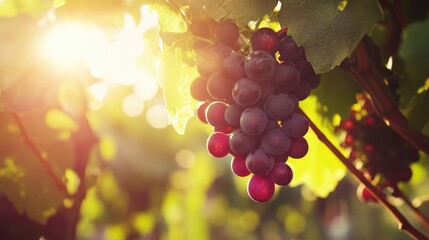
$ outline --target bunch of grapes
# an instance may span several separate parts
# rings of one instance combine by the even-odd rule
[[[411,178],[412,174],[410,166],[411,163],[418,161],[419,157],[418,151],[408,143],[401,138],[396,132],[386,125],[384,121],[376,115],[367,96],[363,94],[358,95],[358,102],[354,105],[348,118],[341,121],[338,130],[344,132],[344,138],[342,142],[342,146],[350,149],[349,159],[354,162],[358,166],[368,179],[374,181],[381,190],[393,189],[392,196],[397,196],[396,190],[398,182],[406,182]],[[364,201],[375,201],[375,199],[368,190],[363,186],[359,186],[357,190],[357,194],[360,199]]]
[[[231,169],[237,176],[244,177],[251,174],[247,186],[248,194],[253,201],[264,202],[270,200],[274,193],[275,185],[286,186],[291,182],[293,175],[292,169],[286,162],[289,157],[297,159],[305,156],[308,150],[308,144],[304,136],[308,130],[309,126],[306,118],[297,112],[300,101],[308,97],[312,89],[319,85],[320,79],[306,59],[303,48],[298,46],[291,37],[287,35],[287,30],[283,29],[277,32],[269,28],[260,28],[251,35],[251,47],[240,47],[239,40],[242,36],[237,25],[232,20],[222,20],[214,28],[212,39],[214,43],[203,47],[199,45],[197,53],[197,67],[200,75],[191,84],[191,96],[204,103],[198,109],[199,119],[213,127],[214,133],[210,135],[207,141],[207,149],[212,156],[219,158],[232,155]]]

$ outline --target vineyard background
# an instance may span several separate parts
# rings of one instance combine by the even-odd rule
[[[429,62],[429,5],[426,1],[366,0],[358,4],[354,1],[303,1],[280,1],[270,0],[178,1],[64,0],[46,1],[0,0],[0,239],[124,239],[411,239],[407,234],[398,230],[396,222],[383,207],[376,203],[362,203],[356,196],[357,182],[342,163],[310,130],[306,136],[311,149],[305,158],[291,162],[295,175],[290,187],[278,188],[273,199],[267,203],[255,203],[248,198],[246,190],[247,179],[234,176],[230,170],[230,157],[215,160],[206,151],[206,140],[212,129],[192,116],[199,103],[189,96],[189,85],[197,74],[192,46],[197,38],[188,29],[190,22],[213,18],[217,20],[226,17],[234,20],[241,26],[243,38],[247,38],[256,26],[267,26],[276,30],[288,26],[290,34],[305,48],[310,61],[321,76],[321,83],[300,106],[334,144],[346,155],[346,150],[339,147],[342,136],[334,133],[334,125],[347,116],[363,86],[339,64],[354,51],[366,33],[381,52],[379,64],[393,70],[395,78],[399,78],[399,109],[407,118],[412,133],[419,132],[427,139],[429,133],[428,112]],[[422,147],[420,160],[411,166],[413,173],[411,180],[399,186],[425,216],[429,216],[428,177],[429,158]],[[400,199],[389,198],[416,228],[428,236],[429,231]],[[379,63],[369,62],[370,67]]]

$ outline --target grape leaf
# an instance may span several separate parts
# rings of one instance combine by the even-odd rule
[[[330,70],[341,63],[345,58],[349,56],[363,36],[370,33],[378,20],[382,20],[383,16],[377,1],[372,0],[352,1],[330,0],[281,0],[282,6],[278,15],[281,25],[288,28],[288,34],[291,35],[298,45],[303,46],[307,57],[317,73],[322,73]]]
[[[189,91],[191,83],[198,75],[195,65],[193,66],[187,64],[185,58],[187,58],[186,54],[190,52],[186,48],[175,46],[172,47],[164,46],[164,51],[162,57],[162,82],[165,104],[169,114],[169,120],[172,125],[179,134],[183,134],[186,127],[187,122],[194,114],[195,109],[198,107],[198,101],[193,99]]]
[[[309,145],[309,150],[306,156],[301,159],[289,159],[287,163],[290,165],[294,172],[294,176],[290,186],[296,186],[302,184],[306,185],[310,190],[320,197],[327,197],[329,193],[335,189],[339,181],[345,176],[346,168],[330,150],[319,140],[313,131],[309,130],[305,137]],[[333,133],[332,125],[328,125],[318,113],[317,110],[317,100],[315,96],[311,96],[304,101],[300,102],[300,106],[307,115],[322,131],[333,143],[338,142]]]
[[[204,20],[210,18],[212,18],[216,20],[220,20],[221,18],[225,16],[225,10],[221,7],[223,3],[225,0],[214,1],[212,0],[176,0],[177,4],[183,9],[186,9],[187,15],[191,19],[200,20]]]
[[[35,154],[24,141],[19,128],[15,120],[10,113],[4,112],[0,114],[0,193],[4,193],[13,204],[17,211],[21,214],[25,214],[31,219],[39,223],[44,224],[51,215],[55,213],[57,207],[61,206],[67,194],[59,189],[45,168]],[[52,168],[59,179],[63,179],[66,169],[73,167],[73,149],[72,142],[66,140],[61,132],[70,130],[68,123],[62,128],[60,121],[56,123],[56,130],[48,127],[45,121],[47,111],[32,111],[34,112],[19,116],[32,142],[37,146],[45,160]]]
[[[278,1],[276,0],[225,0],[225,2],[222,6],[226,13],[226,17],[235,20],[239,24],[245,26],[251,21],[255,21],[261,19],[266,15],[271,15]]]
[[[429,18],[424,21],[411,24],[404,30],[400,47],[398,52],[405,65],[406,76],[398,90],[401,97],[400,101],[402,110],[406,113],[409,120],[410,126],[416,129],[421,130],[429,120],[429,111],[426,110],[429,99],[427,88],[425,85],[429,76],[429,70],[427,66],[429,65],[429,50],[427,47],[429,44]]]
[[[321,82],[319,86],[312,91],[312,95],[317,96],[317,106],[320,114],[330,120],[332,120],[335,114],[339,114],[343,118],[348,117],[350,110],[351,105],[356,102],[356,93],[361,92],[361,88],[355,82],[351,76],[345,72],[338,68],[334,68],[333,70],[323,74],[321,74]],[[333,86],[335,86],[335,94],[333,94]]]

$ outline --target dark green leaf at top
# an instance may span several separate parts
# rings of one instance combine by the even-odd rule
[[[292,36],[297,44],[304,47],[306,55],[312,65],[317,73],[322,73],[330,70],[341,63],[343,59],[349,56],[363,36],[366,34],[370,34],[376,23],[383,18],[382,13],[377,1],[373,0],[350,1],[332,0],[282,0],[282,6],[279,15],[279,20],[282,26],[288,28],[288,35]]]

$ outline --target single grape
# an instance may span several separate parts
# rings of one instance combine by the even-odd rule
[[[253,200],[257,202],[265,202],[269,200],[273,197],[274,193],[275,187],[274,183],[270,180],[268,176],[258,175],[254,175],[250,177],[250,178],[247,185],[247,190],[249,197]]]
[[[304,100],[305,99],[309,96],[311,92],[311,88],[310,84],[306,81],[300,81],[300,82],[297,87],[290,92],[293,95],[300,101]]]
[[[207,91],[212,98],[216,100],[221,100],[230,102],[232,101],[232,97],[231,93],[233,88],[234,83],[221,74],[219,71],[215,71],[208,79],[207,84]]]
[[[266,82],[261,84],[261,96],[259,100],[260,103],[266,102],[265,101],[268,97],[276,92],[276,90],[272,83],[270,82]]]
[[[273,55],[278,51],[280,41],[278,36],[276,32],[273,30],[269,28],[264,27],[259,29],[254,33],[253,34],[251,40],[251,44],[254,51],[258,50],[262,50],[267,52]]]
[[[257,82],[265,82],[270,81],[275,71],[277,64],[276,60],[267,51],[258,50],[253,52],[246,58],[244,67],[247,77],[251,80]]]
[[[307,81],[310,85],[312,89],[313,89],[319,86],[321,81],[320,75],[315,75],[317,74],[310,76],[309,75],[306,79]]]
[[[298,69],[294,66],[292,65],[281,64],[276,67],[276,70],[272,79],[272,82],[276,89],[281,92],[288,92],[296,88],[298,85],[300,81],[300,73]]]
[[[229,153],[230,149],[229,144],[229,140],[228,136],[224,133],[218,132],[214,132],[216,133],[211,134],[208,139],[207,142],[207,148],[209,153],[213,156],[219,158],[224,157]]]
[[[251,173],[259,175],[265,175],[269,173],[273,167],[275,162],[274,158],[270,156],[261,148],[257,148],[252,151],[247,155],[245,164],[247,168]]]
[[[255,104],[259,101],[261,94],[261,86],[257,83],[245,78],[242,79],[238,80],[234,85],[232,89],[232,97],[237,104],[244,107],[251,106]]]
[[[293,172],[290,166],[283,162],[276,162],[274,166],[268,176],[274,183],[281,186],[285,186],[289,184],[291,181],[293,177]]]
[[[208,123],[212,126],[220,128],[226,127],[229,124],[225,121],[224,114],[227,107],[227,106],[224,102],[218,101],[214,101],[216,102],[213,102],[207,107],[206,112],[206,118]]]
[[[287,152],[281,155],[277,156],[274,157],[276,163],[278,162],[283,163],[287,162],[289,156],[288,156]]]
[[[240,120],[240,126],[243,132],[247,134],[252,136],[261,134],[266,128],[267,127],[268,119],[264,111],[258,107],[251,107],[253,108],[249,108],[245,109],[241,115]]]
[[[287,152],[289,148],[291,145],[291,140],[280,128],[276,128],[269,131],[265,133],[262,137],[262,143],[261,143],[264,150],[269,154],[275,156],[281,155]]]
[[[246,77],[244,69],[245,56],[237,52],[233,52],[222,61],[220,69],[222,74],[226,76],[230,79],[234,81]]]
[[[363,202],[377,202],[377,200],[372,194],[368,188],[367,188],[362,184],[361,183],[358,187],[356,192],[357,194],[358,199]]]
[[[308,120],[302,115],[300,114],[294,113],[289,117],[282,122],[282,129],[286,134],[288,136],[292,138],[300,138],[304,136],[307,132],[309,128]]]
[[[205,102],[198,107],[197,111],[197,115],[199,120],[204,123],[208,123],[206,117],[206,110],[208,106],[209,106],[211,102],[210,101],[206,101],[208,102]]]
[[[241,115],[244,110],[245,109],[237,104],[230,104],[225,111],[224,116],[226,122],[232,126],[236,127],[240,125],[240,119]]]
[[[191,32],[194,36],[198,36],[204,38],[209,38],[211,37],[209,24],[211,23],[210,20],[203,20],[205,21],[199,20],[192,20],[191,24],[189,26],[189,32]]]
[[[304,53],[304,49],[303,48],[298,46],[292,38],[293,37],[287,36],[289,37],[285,37],[280,41],[279,50],[280,56],[280,60],[285,61],[295,61],[299,59],[303,54]]]
[[[308,144],[305,138],[299,138],[295,139],[292,139],[289,150],[287,151],[288,155],[292,158],[298,159],[303,157],[307,154],[308,150]]]
[[[288,37],[287,34],[288,28],[284,28],[280,29],[277,33],[278,36],[280,40],[281,40],[286,37]]]
[[[232,51],[231,47],[228,46],[222,43],[216,43],[216,44],[206,47],[205,49],[198,52],[197,61],[197,68],[199,73],[203,76],[208,77],[213,73],[216,71],[218,71],[221,63],[225,57],[229,56]]]
[[[304,54],[297,60],[294,63],[297,69],[300,71],[301,75],[301,80],[309,82],[311,81],[309,79],[315,78],[316,74],[312,66],[307,60],[305,54]]]
[[[206,101],[210,99],[211,98],[208,92],[207,91],[207,79],[201,76],[197,78],[191,83],[190,91],[191,95],[195,100],[202,101]]]
[[[232,126],[231,125],[227,125],[223,127],[213,127],[214,132],[221,132],[227,134],[233,133],[231,132],[234,130]]]
[[[264,104],[264,110],[269,118],[275,120],[281,120],[285,119],[291,115],[295,110],[296,106],[296,102],[294,98],[289,94],[285,93],[276,93],[278,94],[273,94],[267,98],[267,99]]]
[[[238,155],[234,156],[231,162],[231,169],[234,174],[240,177],[244,177],[249,175],[250,173],[246,166],[246,157],[243,155]]]
[[[231,150],[233,153],[241,155],[245,155],[249,153],[256,145],[256,139],[253,137],[244,133],[243,131],[239,129],[232,132],[229,139],[229,143]]]
[[[224,43],[230,46],[233,46],[238,40],[240,36],[239,29],[237,25],[232,20],[226,19],[228,20],[223,20],[218,23],[215,28],[214,36],[216,41]]]

